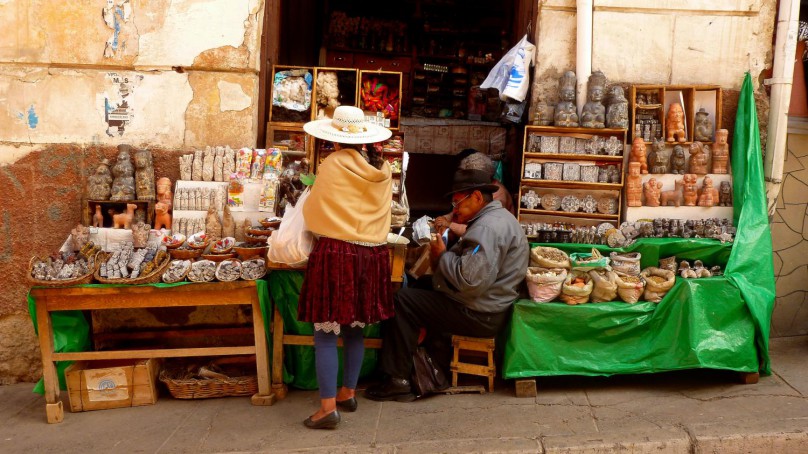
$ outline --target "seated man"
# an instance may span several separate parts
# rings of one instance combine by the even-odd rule
[[[388,376],[384,382],[366,389],[365,398],[383,401],[391,400],[406,401],[413,400],[410,379],[413,362],[413,353],[417,346],[420,328],[426,328],[427,333],[447,333],[475,337],[495,337],[507,323],[513,301],[518,298],[518,289],[525,277],[529,256],[529,248],[525,235],[514,216],[493,199],[492,194],[498,187],[491,182],[491,172],[479,165],[486,162],[478,156],[472,155],[462,161],[455,174],[451,192],[454,222],[468,225],[465,235],[448,250],[441,236],[445,227],[438,231],[437,238],[430,243],[430,256],[433,267],[433,290],[406,288],[400,290],[394,297],[396,316],[385,323],[381,367]]]

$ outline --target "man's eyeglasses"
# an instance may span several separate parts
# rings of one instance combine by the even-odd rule
[[[465,200],[469,198],[473,193],[469,193],[464,197],[460,199],[457,201],[452,201],[451,204],[453,208],[455,208],[461,203]]]

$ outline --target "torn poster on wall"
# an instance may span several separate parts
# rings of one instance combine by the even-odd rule
[[[113,137],[115,131],[120,137],[124,134],[126,126],[128,126],[134,115],[133,100],[133,95],[135,87],[141,82],[144,76],[135,74],[131,75],[122,74],[114,72],[108,72],[104,78],[110,83],[110,88],[103,93],[104,103],[104,120],[107,124],[106,135]]]
[[[113,30],[112,34],[108,39],[104,51],[104,58],[120,57],[125,49],[126,41],[122,36],[122,25],[130,20],[132,13],[132,8],[130,0],[107,0],[106,5],[102,10],[102,16],[107,26]]]

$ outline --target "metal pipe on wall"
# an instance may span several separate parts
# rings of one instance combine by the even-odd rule
[[[580,117],[584,105],[587,99],[587,82],[592,70],[592,46],[593,24],[593,0],[577,0],[576,7],[576,50],[577,104],[578,113]]]

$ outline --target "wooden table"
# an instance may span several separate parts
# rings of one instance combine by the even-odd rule
[[[258,391],[251,399],[252,405],[273,405],[275,398],[270,386],[267,343],[264,318],[255,282],[250,281],[189,284],[172,287],[138,286],[103,287],[33,288],[30,295],[36,299],[37,325],[41,351],[46,403],[46,414],[48,423],[57,423],[63,420],[63,406],[59,398],[60,391],[55,361],[124,359],[240,355],[256,355]],[[252,306],[253,325],[255,344],[251,346],[129,350],[54,353],[53,327],[51,323],[51,313],[55,311],[207,306],[248,305]]]

